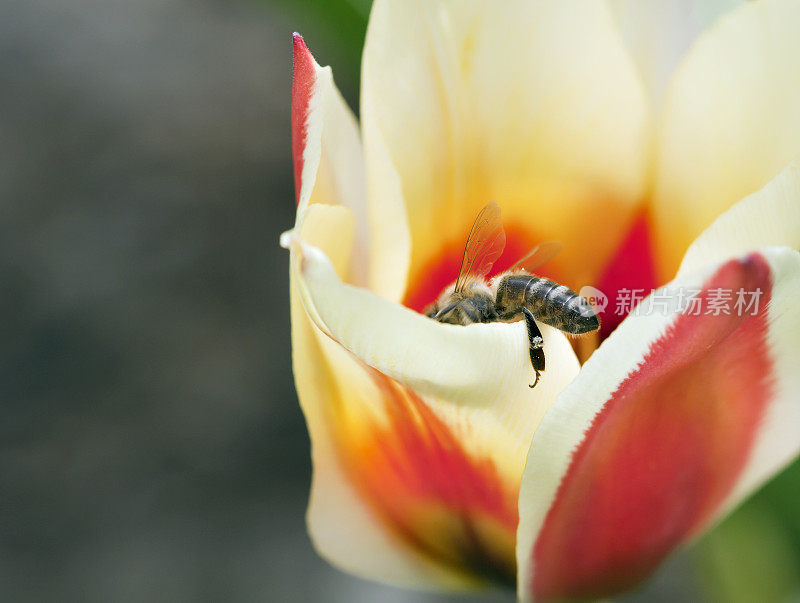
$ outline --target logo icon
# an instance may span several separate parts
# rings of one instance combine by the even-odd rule
[[[589,307],[581,310],[581,313],[585,315],[598,314],[603,313],[608,305],[608,297],[603,292],[596,288],[589,286],[585,286],[580,289],[579,294],[582,297],[588,302]]]

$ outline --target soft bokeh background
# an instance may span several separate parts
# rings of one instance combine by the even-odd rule
[[[357,107],[358,69],[369,0],[4,0],[0,5],[0,424],[0,601],[453,601],[377,586],[337,572],[314,554],[305,532],[303,519],[310,475],[308,440],[291,381],[286,253],[277,247],[278,234],[292,224],[293,208],[289,123],[292,30],[301,31],[320,62],[334,65],[337,80],[350,104]],[[800,601],[800,466],[795,465],[698,545],[676,556],[652,582],[628,599],[639,601]],[[510,593],[494,593],[472,601],[512,601]]]

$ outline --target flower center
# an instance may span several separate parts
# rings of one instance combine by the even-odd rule
[[[436,300],[445,288],[453,283],[458,275],[464,250],[464,241],[453,241],[445,246],[412,275],[403,301],[404,305],[418,312],[422,312],[429,304]],[[542,239],[531,235],[525,230],[509,225],[506,229],[506,244],[503,253],[494,264],[488,276],[490,278],[507,270],[528,253]],[[536,274],[557,280],[558,264],[557,259],[541,268]]]
[[[572,340],[580,360],[584,361],[593,351],[619,324],[633,307],[628,301],[632,294],[639,299],[646,297],[656,288],[659,283],[655,267],[650,224],[646,211],[640,211],[631,224],[625,236],[601,271],[596,275],[592,282],[579,282],[574,269],[578,264],[564,262],[560,256],[569,253],[568,249],[535,272],[539,276],[545,277],[565,285],[578,292],[584,285],[590,285],[606,296],[607,305],[599,314],[601,325],[599,335]],[[442,291],[456,280],[464,251],[462,241],[452,241],[445,245],[420,268],[413,272],[403,301],[404,305],[420,313],[441,295]],[[506,245],[503,253],[493,266],[489,278],[506,271],[545,238],[513,225],[506,225]]]

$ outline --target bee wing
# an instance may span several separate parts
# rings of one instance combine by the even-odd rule
[[[540,244],[535,247],[525,256],[516,263],[510,270],[512,271],[524,270],[530,274],[554,257],[562,248],[561,242],[553,241],[549,241]]]
[[[468,235],[460,268],[455,287],[455,291],[461,291],[470,277],[484,277],[489,271],[494,262],[502,253],[505,246],[506,238],[502,225],[500,208],[496,202],[492,201],[481,210],[476,218]]]

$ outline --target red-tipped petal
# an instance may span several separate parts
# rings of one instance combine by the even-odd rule
[[[668,554],[706,529],[773,474],[795,458],[800,448],[800,398],[800,377],[795,369],[800,361],[800,309],[795,302],[800,294],[800,182],[796,166],[791,166],[765,188],[746,199],[718,219],[690,248],[678,277],[627,318],[584,365],[577,379],[560,395],[543,420],[533,440],[521,486],[518,558],[520,595],[524,600],[608,596],[630,587],[649,575]],[[690,294],[701,302],[695,306],[686,301]]]
[[[312,94],[317,79],[316,64],[301,35],[294,32],[293,37],[293,69],[291,113],[292,146],[296,200],[299,204],[302,180],[303,160],[303,154],[308,133],[308,120]]]
[[[768,330],[766,306],[771,298],[771,270],[766,260],[757,254],[744,260],[728,262],[706,283],[702,296],[707,301],[712,289],[763,291],[763,305],[758,315],[679,316],[651,346],[639,369],[631,373],[619,386],[593,420],[586,437],[577,450],[542,527],[532,555],[534,571],[531,587],[539,598],[606,596],[636,583],[649,574],[666,555],[708,521],[733,488],[752,450],[757,431],[773,392],[773,366],[766,341]]]
[[[363,156],[358,125],[353,115],[335,85],[330,67],[319,67],[299,34],[293,36],[294,56],[291,113],[292,143],[297,209],[300,216],[310,204],[342,205],[351,210],[355,218],[354,249],[349,273],[345,275],[347,281],[363,286],[367,285],[369,260],[369,234],[367,228]]]

